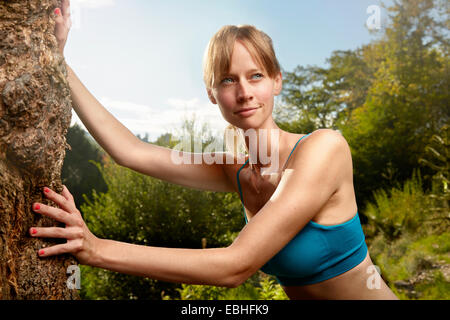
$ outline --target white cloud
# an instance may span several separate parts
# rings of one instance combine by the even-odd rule
[[[77,6],[85,8],[98,8],[102,7],[111,6],[115,5],[115,0],[72,0],[71,2],[71,6]]]
[[[72,30],[78,30],[82,28],[82,18],[84,9],[94,9],[111,6],[115,5],[115,0],[72,0],[70,6],[70,10],[72,25]]]

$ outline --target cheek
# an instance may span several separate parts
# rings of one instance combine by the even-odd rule
[[[255,90],[255,95],[257,99],[259,102],[263,102],[265,104],[270,103],[273,99],[273,95],[272,93],[273,89],[271,86],[267,85],[265,86],[258,87],[256,91]]]
[[[233,109],[235,106],[235,98],[231,90],[228,92],[223,92],[218,94],[217,97],[217,101],[220,106],[221,110],[226,111],[234,110]]]
[[[232,113],[234,106],[235,106],[231,96],[226,94],[217,94],[215,98],[218,104],[217,105],[224,119],[230,122],[230,114]]]

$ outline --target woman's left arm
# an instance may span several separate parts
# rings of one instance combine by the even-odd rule
[[[293,158],[289,169],[286,169],[277,188],[269,200],[246,225],[232,244],[230,248],[235,250],[244,260],[247,270],[241,279],[241,283],[265,264],[293,239],[320,210],[348,177],[348,173],[351,168],[351,152],[346,140],[338,131],[327,129],[320,129],[315,131],[306,139],[302,142]]]
[[[40,204],[38,209],[33,205],[35,211],[66,224],[66,228],[30,228],[30,234],[35,237],[66,238],[67,243],[46,248],[39,255],[43,257],[66,253],[72,253],[80,263],[123,273],[148,277],[154,279],[170,282],[222,286],[234,288],[240,285],[260,268],[288,243],[313,217],[337,189],[342,176],[342,166],[348,157],[348,146],[344,138],[336,131],[321,128],[302,143],[302,149],[295,158],[292,169],[286,171],[277,189],[265,206],[253,217],[230,246],[225,248],[199,249],[181,249],[144,246],[97,238],[88,229],[75,205],[73,198],[65,186],[61,195],[47,189],[46,196],[58,205],[60,209]]]
[[[33,204],[33,211],[48,216],[65,224],[65,228],[53,227],[30,227],[30,234],[34,237],[57,238],[65,238],[68,242],[41,249],[38,253],[41,258],[65,253],[71,253],[83,264],[106,269],[122,273],[147,277],[154,279],[171,282],[221,286],[233,288],[240,284],[244,272],[242,260],[235,255],[235,251],[229,248],[190,249],[155,247],[131,244],[112,240],[98,238],[90,232],[77,209],[72,196],[64,185],[63,193],[59,194],[47,188],[44,189],[44,194],[61,208],[57,208],[39,203]]]

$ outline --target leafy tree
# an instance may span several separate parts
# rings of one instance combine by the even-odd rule
[[[372,81],[374,71],[370,64],[366,62],[367,57],[371,52],[371,45],[352,51],[335,51],[327,61],[329,68],[323,68],[312,66],[305,67],[301,66],[296,67],[293,72],[285,72],[282,96],[283,106],[277,110],[277,119],[285,129],[290,129],[294,132],[311,132],[319,128],[328,128],[337,129],[347,124],[354,109],[361,106],[365,101],[367,93]],[[281,109],[287,109],[293,119],[280,117]]]
[[[450,125],[444,125],[441,129],[439,133],[432,136],[429,144],[425,147],[426,153],[425,157],[420,159],[419,163],[432,169],[434,173],[431,178],[433,183],[429,197],[433,200],[433,204],[430,206],[429,210],[433,212],[433,216],[430,219],[436,222],[435,232],[440,232],[443,230],[448,230],[450,227],[450,210],[449,206],[450,198],[450,192],[449,183],[450,178],[449,174],[450,168]]]
[[[77,123],[69,128],[66,137],[67,141],[71,148],[66,154],[62,170],[62,180],[74,197],[76,205],[80,208],[84,203],[83,194],[90,196],[93,190],[100,192],[105,192],[107,187],[97,167],[94,163],[99,162],[105,157],[105,153],[92,138],[88,137],[87,132],[82,129]]]
[[[397,1],[390,11],[394,13],[391,24],[386,30],[385,36],[379,42],[374,44],[376,52],[381,53],[383,58],[376,71],[364,104],[355,110],[347,126],[341,128],[351,147],[354,165],[357,170],[355,174],[355,181],[359,198],[370,199],[372,190],[391,186],[395,183],[407,180],[425,152],[424,147],[429,139],[449,119],[448,96],[448,66],[449,58],[443,55],[444,50],[441,43],[433,35],[439,23],[433,15],[434,1],[429,0]],[[431,181],[425,181],[429,189]],[[429,173],[425,168],[424,173]]]
[[[355,50],[335,51],[327,61],[328,66],[324,68],[313,66],[299,66],[291,72],[285,72],[282,102],[276,109],[276,121],[280,127],[291,132],[309,132],[325,127],[340,131],[348,141],[352,151],[356,194],[360,211],[364,211],[365,202],[373,200],[373,190],[395,186],[395,182],[402,182],[410,177],[419,160],[425,153],[424,147],[432,135],[448,122],[450,111],[448,106],[449,66],[447,20],[443,19],[448,14],[445,0],[400,0],[395,2],[389,9],[390,21],[380,38]],[[431,180],[425,178],[423,182],[427,189],[431,188]],[[424,178],[432,173],[429,168],[423,168]]]
[[[335,128],[338,111],[338,106],[335,102],[327,84],[327,70],[319,67],[311,66],[305,67],[299,66],[292,72],[285,72],[285,80],[282,95],[282,101],[285,103],[284,108],[290,110],[292,115],[294,115],[294,119],[288,120],[288,125],[281,123],[281,127],[294,132],[301,132],[299,131],[311,132],[319,128]],[[277,114],[277,120],[280,120]]]

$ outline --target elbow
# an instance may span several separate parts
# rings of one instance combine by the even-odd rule
[[[234,252],[231,250],[233,253],[230,260],[232,267],[229,269],[232,270],[231,274],[226,282],[226,287],[231,288],[236,288],[243,284],[254,272],[251,263],[246,259],[241,256],[238,252]]]
[[[129,168],[130,168],[129,164],[125,161],[124,160],[122,157],[113,157],[114,162],[118,165],[122,167]]]
[[[245,277],[243,273],[235,273],[228,277],[228,278],[226,282],[225,287],[230,288],[236,288],[243,284],[247,279],[247,277]]]
[[[231,278],[226,287],[229,288],[236,288],[242,285],[248,278],[247,276],[243,275],[238,275],[240,276],[236,276],[232,278]]]
[[[139,153],[138,155],[136,151],[140,149],[135,145],[137,144],[131,144],[119,152],[115,152],[114,154],[111,153],[110,155],[114,162],[120,166],[128,168],[134,170],[135,165],[135,159],[139,159]],[[140,143],[139,139],[136,143]]]
[[[114,161],[116,164],[120,166],[129,168],[130,166],[130,157],[131,151],[128,151],[128,154],[122,152],[113,154],[110,154],[110,156]],[[130,149],[129,147],[128,150]]]

